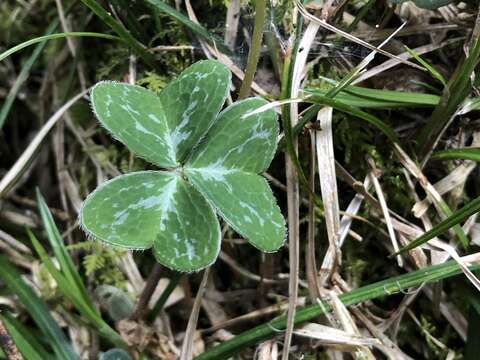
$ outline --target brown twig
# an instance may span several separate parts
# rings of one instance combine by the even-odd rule
[[[139,320],[143,318],[147,314],[148,310],[148,305],[151,298],[159,282],[162,271],[162,266],[156,262],[153,267],[152,271],[148,277],[144,287],[140,295],[139,300],[135,309],[135,310],[131,316],[131,320]]]

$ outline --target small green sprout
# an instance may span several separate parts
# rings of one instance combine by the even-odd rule
[[[262,251],[273,252],[283,245],[285,237],[285,221],[266,180],[258,174],[267,169],[276,151],[279,128],[276,114],[272,109],[256,111],[267,103],[261,98],[251,98],[237,102],[220,112],[228,94],[231,82],[231,73],[223,64],[208,60],[196,63],[187,69],[158,95],[141,87],[116,82],[101,82],[94,87],[91,96],[93,110],[102,125],[134,153],[163,169],[158,171],[140,171],[119,176],[103,184],[87,197],[81,210],[81,224],[89,235],[108,244],[127,249],[152,249],[158,262],[171,269],[186,272],[195,271],[208,266],[216,260],[220,249],[221,233],[217,213],[236,231]]]

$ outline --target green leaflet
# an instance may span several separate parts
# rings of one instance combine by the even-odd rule
[[[224,220],[234,229],[256,247],[265,252],[273,252],[283,245],[285,237],[285,223],[271,191],[266,180],[259,175],[235,170],[230,170],[226,172],[220,172],[203,169],[187,169],[187,176],[199,190],[215,207]]]
[[[220,114],[219,118],[193,156],[187,163],[185,172],[188,178],[194,185],[214,206],[222,217],[239,233],[244,236],[256,247],[267,252],[275,251],[283,244],[285,235],[285,223],[267,182],[256,173],[264,171],[270,163],[276,150],[279,129],[275,112],[271,110],[249,115],[253,111],[266,104],[264,100],[253,98],[235,103]]]
[[[231,75],[227,67],[216,61],[207,60],[195,63],[186,70],[175,80],[170,83],[160,94],[160,100],[166,111],[166,117],[171,133],[171,139],[176,152],[177,161],[182,162],[189,153],[205,134],[215,120],[225,101],[230,87]]]
[[[285,236],[285,222],[266,180],[258,175],[268,167],[275,153],[279,131],[277,116],[273,110],[257,110],[268,103],[255,97],[234,104],[219,114],[229,90],[231,74],[225,66],[215,61],[208,60],[194,64],[167,86],[159,96],[141,87],[111,82],[99,83],[92,92],[92,103],[95,114],[106,128],[131,150],[167,171],[144,171],[120,176],[103,184],[86,199],[81,211],[81,225],[92,236],[112,245],[130,249],[152,249],[158,262],[170,268],[181,271],[199,270],[214,262],[220,250],[220,226],[215,214],[215,210],[239,233],[244,236],[255,246],[264,251],[275,251],[283,244]]]
[[[279,128],[275,112],[271,109],[257,114],[250,114],[268,102],[258,98],[250,98],[233,104],[220,114],[203,142],[188,161],[186,166],[190,168],[202,168],[211,169],[212,163],[229,170],[233,169],[256,173],[264,171],[269,165],[275,153]]]
[[[137,86],[112,82],[100,82],[93,89],[91,95],[91,101],[94,112],[104,127],[136,154],[161,167],[173,167],[178,166],[176,159],[175,150],[167,126],[165,112],[157,95],[147,89]]]
[[[195,189],[174,172],[146,171],[119,176],[105,183],[87,198],[82,209],[82,225],[97,238],[109,244],[130,249],[147,249],[153,246],[155,255],[159,262],[170,268],[186,271],[201,269],[211,264],[218,255],[220,243],[220,229],[213,210]]]

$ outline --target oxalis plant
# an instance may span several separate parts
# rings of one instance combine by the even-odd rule
[[[215,61],[208,60],[195,63],[187,69],[158,95],[142,87],[114,82],[100,82],[91,91],[91,101],[94,113],[103,126],[132,151],[162,169],[155,171],[142,171],[121,175],[103,184],[87,197],[81,210],[81,224],[90,236],[117,247],[140,250],[152,248],[157,261],[168,268],[184,272],[199,270],[212,264],[220,251],[221,233],[217,214],[229,225],[256,247],[265,252],[273,252],[283,245],[285,236],[285,222],[267,181],[260,175],[269,165],[276,151],[279,128],[276,113],[272,110],[257,110],[267,102],[260,98],[250,98],[234,103],[221,112],[231,85],[231,73],[225,66]]]

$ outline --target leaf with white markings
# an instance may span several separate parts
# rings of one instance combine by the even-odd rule
[[[259,249],[269,252],[277,250],[284,243],[285,231],[285,223],[271,191],[266,180],[257,174],[265,170],[270,163],[276,150],[277,138],[279,130],[275,112],[271,110],[258,113],[253,112],[266,103],[263,99],[252,98],[235,103],[220,114],[218,119],[206,137],[204,141],[186,165],[186,176],[193,184],[214,206],[227,223]]]
[[[203,61],[193,65],[167,86],[159,96],[141,87],[111,82],[100,82],[92,92],[92,105],[97,118],[109,131],[132,151],[165,170],[137,172],[120,176],[103,184],[86,199],[81,211],[81,225],[92,236],[114,246],[132,249],[153,249],[156,260],[169,268],[181,271],[199,270],[214,262],[220,250],[220,229],[215,210],[234,229],[262,251],[275,251],[283,244],[285,236],[285,222],[267,182],[259,174],[268,167],[275,153],[279,130],[275,111],[255,111],[267,103],[263,99],[253,98],[235,103],[219,114],[229,89],[231,75],[226,67],[215,61]]]

